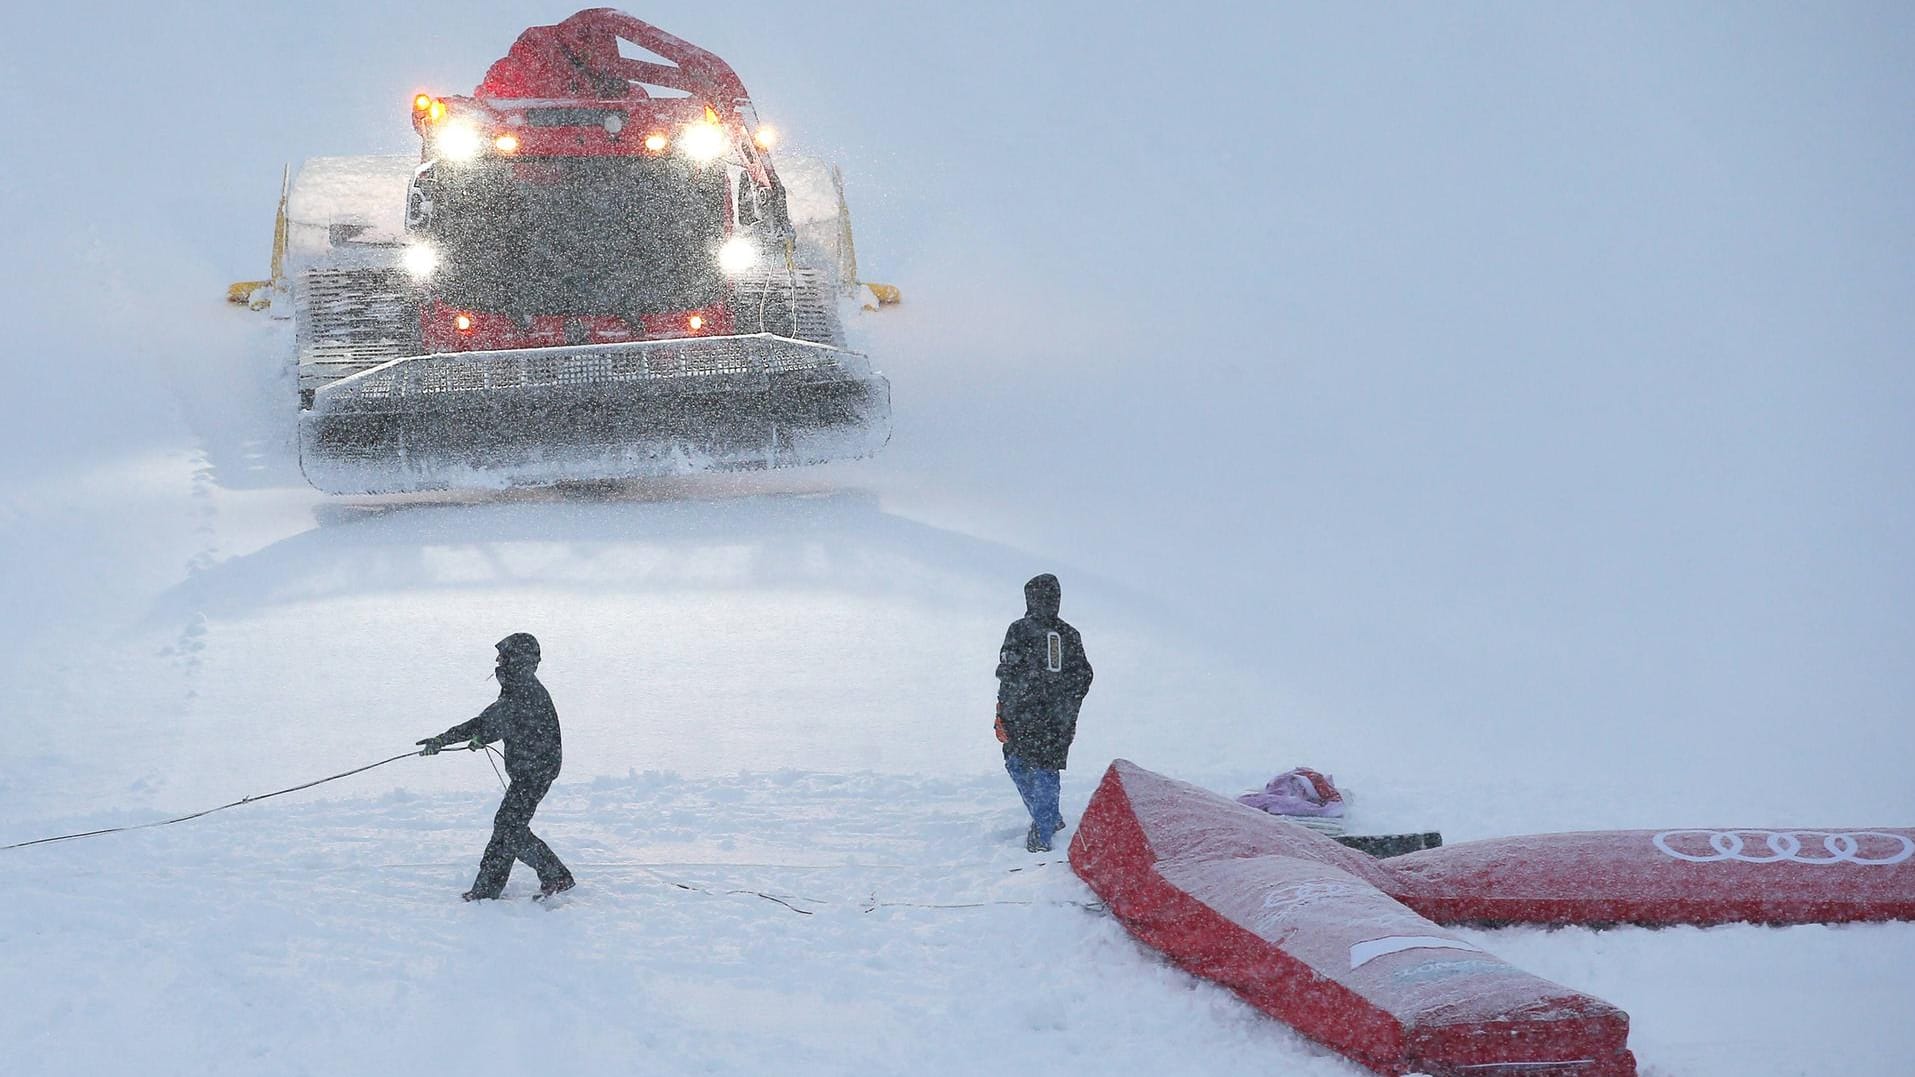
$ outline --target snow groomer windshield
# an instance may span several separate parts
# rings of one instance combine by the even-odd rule
[[[434,166],[430,180],[434,209],[427,227],[443,258],[434,287],[444,302],[457,307],[519,315],[619,313],[633,316],[704,307],[719,301],[725,284],[715,255],[725,238],[727,187],[723,169],[699,169],[677,157],[578,157]]]

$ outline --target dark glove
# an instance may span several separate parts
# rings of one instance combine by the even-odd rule
[[[474,736],[466,746],[467,750],[474,751],[482,750],[486,748],[486,743],[480,736]]]
[[[444,742],[440,738],[435,736],[417,741],[416,744],[423,746],[421,755],[429,756],[437,754],[444,746]]]

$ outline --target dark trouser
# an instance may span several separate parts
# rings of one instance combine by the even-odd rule
[[[493,834],[485,850],[472,891],[478,897],[498,897],[507,881],[515,859],[524,862],[537,873],[542,883],[550,883],[570,878],[570,873],[546,844],[530,831],[529,824],[540,802],[554,780],[554,776],[513,778],[495,815]]]

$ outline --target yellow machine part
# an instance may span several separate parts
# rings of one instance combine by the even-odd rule
[[[229,303],[246,305],[253,310],[263,310],[270,305],[270,298],[255,298],[264,289],[273,289],[283,282],[283,264],[288,238],[287,210],[289,187],[289,168],[283,168],[281,193],[277,208],[270,266],[272,279],[261,281],[243,281],[230,284],[226,298]]]
[[[838,201],[840,229],[840,278],[850,288],[863,288],[867,294],[861,309],[872,311],[901,303],[902,297],[900,289],[896,285],[859,280],[855,247],[850,213],[845,198],[841,171],[834,166],[830,172]]]
[[[273,282],[269,280],[236,282],[230,285],[226,296],[227,302],[242,305],[251,305],[254,294],[262,288],[269,288]]]
[[[867,291],[871,301],[863,304],[863,309],[876,310],[881,307],[899,304],[902,298],[900,289],[894,285],[866,281],[858,283]]]

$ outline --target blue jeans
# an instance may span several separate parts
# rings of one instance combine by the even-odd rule
[[[1034,825],[1045,840],[1063,825],[1059,804],[1060,788],[1060,771],[1034,767],[1015,755],[1005,754],[1005,766],[1031,816]]]

